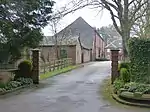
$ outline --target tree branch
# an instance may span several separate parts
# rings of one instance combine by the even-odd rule
[[[129,20],[132,26],[136,20],[143,16],[144,13],[146,12],[147,8],[144,8],[143,14],[139,16],[136,17],[136,13],[138,16],[137,12],[138,13],[144,5],[148,3],[147,0],[142,3],[141,4],[142,0],[141,0],[137,2],[137,5],[135,2],[133,9],[135,10],[132,12],[130,12],[130,16],[131,16]]]
[[[113,21],[113,24],[116,29],[121,36],[122,33],[118,25],[117,24],[116,20],[115,19],[115,15],[114,17],[115,14],[114,13],[108,4],[109,3],[105,0],[102,0],[102,4],[103,3],[105,8],[110,12],[112,21]]]

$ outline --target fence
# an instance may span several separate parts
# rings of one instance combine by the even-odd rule
[[[66,58],[59,60],[53,60],[49,62],[45,63],[41,63],[40,60],[40,53],[39,49],[33,49],[32,52],[32,57],[31,57],[33,65],[32,77],[34,85],[35,84],[39,84],[39,75],[44,73],[49,72],[56,70],[62,69],[67,67],[73,64],[72,61],[72,59],[70,58]],[[4,71],[4,70],[8,72],[11,72],[11,74],[17,69],[16,67],[18,66],[15,66],[19,63],[20,63],[21,60],[24,60],[24,57],[23,59],[16,61],[15,64],[10,66],[10,65],[8,62],[7,64],[1,63],[0,67],[1,67],[0,71]]]
[[[72,59],[70,58],[65,58],[63,59],[57,60],[53,60],[49,62],[43,63],[41,63],[40,68],[40,74],[47,73],[45,72],[50,72],[55,70],[59,70],[69,66],[72,65]]]

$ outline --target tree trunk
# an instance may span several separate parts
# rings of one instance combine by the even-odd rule
[[[125,61],[127,59],[128,55],[127,47],[126,42],[128,42],[124,39],[122,39],[123,52],[123,60]]]
[[[55,52],[56,56],[55,54],[57,61],[59,58],[59,56],[58,49],[59,51],[58,46],[58,42],[57,33],[55,29],[55,37],[54,35],[55,41]]]
[[[57,61],[59,59],[58,46],[59,45],[55,45],[55,49],[56,57]]]
[[[128,59],[128,51],[127,46],[128,40],[130,36],[130,30],[129,25],[130,27],[129,22],[130,24],[129,19],[129,7],[128,3],[129,5],[129,0],[124,0],[124,7],[123,14],[123,18],[121,22],[122,36],[121,34],[122,38],[122,40],[123,44],[122,42],[123,46],[123,59],[124,61]]]
[[[126,30],[125,29],[122,36],[122,40],[123,54],[123,59],[124,61],[128,60],[129,56],[128,58],[128,44],[127,46],[128,42],[128,41],[130,37],[130,31]]]

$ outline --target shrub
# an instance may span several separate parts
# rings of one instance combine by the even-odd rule
[[[18,87],[21,86],[21,83],[17,81],[10,81],[5,87],[6,90],[10,90]]]
[[[0,88],[0,93],[8,91],[4,88]]]
[[[124,86],[125,89],[128,89],[133,86],[136,87],[138,86],[138,83],[132,82],[128,83],[127,82]]]
[[[114,90],[114,93],[117,93],[118,90],[122,88],[123,88],[124,83],[123,82],[122,80],[116,79],[114,82],[113,86]]]
[[[21,85],[26,85],[34,83],[32,82],[34,81],[30,78],[19,78],[15,81],[17,81],[21,83]]]
[[[5,87],[5,83],[1,82],[0,83],[0,88],[1,88]]]
[[[17,81],[11,81],[1,88],[0,89],[0,93],[3,92],[5,92],[9,90],[12,90],[23,85],[28,85],[33,84],[33,83],[32,79],[28,78],[18,78]]]
[[[138,86],[138,83],[132,82],[126,84],[125,83],[124,88],[128,90],[128,92],[135,92]]]
[[[123,68],[127,68],[125,69],[130,70],[130,62],[121,62],[118,66],[118,71],[122,70],[120,69]]]
[[[31,78],[32,67],[32,63],[30,61],[26,60],[22,61],[18,66],[18,71],[16,72],[15,79],[16,81],[16,79],[21,77],[26,78]]]
[[[125,83],[130,82],[130,72],[125,68],[121,68],[120,73],[120,77],[123,81]]]
[[[128,43],[129,49],[129,53],[131,64],[131,80],[136,82],[143,83],[150,83],[150,74],[149,76],[150,72],[150,38],[140,38],[142,39],[136,38],[131,38]]]
[[[150,88],[148,88],[144,90],[143,94],[150,94]]]
[[[144,84],[133,82],[129,82],[131,83],[127,83],[124,85],[124,89],[125,89],[129,92],[131,92],[136,93],[134,92],[138,93],[137,92],[149,94],[150,92],[150,85],[146,84]]]
[[[145,93],[146,90],[150,89],[150,86],[147,84],[139,84],[136,90],[136,92],[140,92]]]
[[[128,92],[135,93],[135,95],[142,94],[150,94],[150,85],[149,84],[145,84],[133,82],[128,83],[124,84],[122,81],[117,79],[114,83],[113,85],[114,89],[114,92],[117,93],[121,94],[123,92]]]
[[[32,65],[31,61],[26,60],[22,61],[18,66],[18,69],[22,72],[30,72],[32,69]]]

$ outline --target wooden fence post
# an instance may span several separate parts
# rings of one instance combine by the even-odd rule
[[[68,58],[67,60],[65,57],[64,62],[64,68],[67,67]]]
[[[51,62],[49,60],[49,72],[51,72]]]
[[[112,60],[111,64],[112,68],[111,69],[111,83],[113,84],[118,75],[118,60],[119,50],[111,50],[111,62]]]
[[[61,68],[61,58],[59,61],[59,71]]]
[[[46,72],[46,62],[45,61],[43,66],[44,68],[44,75]]]
[[[61,59],[60,61],[61,65],[60,63],[60,68],[63,69],[63,59]]]
[[[39,73],[40,75],[39,71],[40,72],[39,68],[40,70],[39,65],[39,59],[40,55],[39,57],[40,53],[39,49],[33,49],[32,52],[32,56],[33,70],[32,74],[33,78],[32,76],[33,82],[35,84],[39,84]]]
[[[52,66],[52,71],[54,71],[54,64],[55,64],[53,59],[52,63],[53,62],[51,66]]]
[[[72,59],[70,59],[70,65],[74,65]]]
[[[54,72],[56,69],[56,60],[54,60]]]

